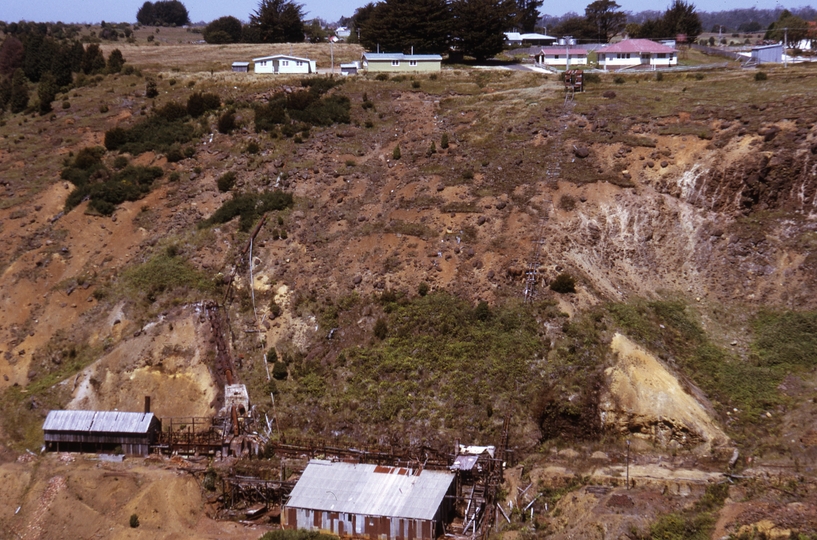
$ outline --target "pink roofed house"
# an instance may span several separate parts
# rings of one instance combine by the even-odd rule
[[[646,39],[627,39],[598,50],[598,64],[605,69],[619,69],[641,65],[654,69],[660,67],[668,67],[677,65],[678,57],[678,51],[671,47]]]

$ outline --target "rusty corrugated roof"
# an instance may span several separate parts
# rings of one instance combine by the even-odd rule
[[[291,494],[287,507],[373,516],[395,517],[428,520],[433,519],[454,478],[453,473],[425,470],[419,473],[406,469],[363,464],[352,464],[311,459]]]
[[[154,413],[109,411],[52,410],[48,414],[43,426],[43,431],[60,431],[102,433],[127,433],[142,434],[147,433],[154,417]]]

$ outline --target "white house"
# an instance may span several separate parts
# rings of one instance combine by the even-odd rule
[[[678,60],[678,51],[671,47],[646,39],[627,39],[598,50],[598,64],[605,69],[618,69],[636,66],[647,66],[653,68],[675,66]]]
[[[362,68],[368,72],[388,72],[392,73],[407,72],[440,72],[442,57],[437,54],[413,54],[409,55],[401,53],[373,53],[365,52],[361,58]]]
[[[280,55],[275,55],[257,58],[253,59],[255,73],[286,74],[305,74],[317,72],[316,63],[314,60],[288,55]]]
[[[537,33],[504,32],[505,40],[508,45],[521,45],[524,43],[532,45],[548,45],[553,43],[558,39],[555,37]]]
[[[582,48],[556,47],[546,47],[534,56],[536,65],[557,66],[566,66],[587,65],[587,50]]]
[[[340,40],[346,40],[350,37],[351,33],[351,30],[347,27],[341,26],[337,28],[336,27],[335,34]]]

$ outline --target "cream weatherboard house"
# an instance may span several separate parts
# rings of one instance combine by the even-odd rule
[[[543,47],[540,52],[534,55],[536,65],[543,66],[558,66],[571,67],[579,65],[586,65],[588,52],[586,49],[575,47],[571,48],[562,46],[564,47]]]
[[[646,39],[627,39],[598,50],[598,64],[600,68],[613,70],[638,66],[644,66],[653,69],[678,65],[678,51],[671,47]]]
[[[317,72],[316,63],[314,60],[288,55],[280,55],[267,56],[253,59],[255,73],[284,74],[308,74]]]
[[[440,72],[442,57],[436,54],[414,54],[392,53],[364,53],[362,56],[362,65],[363,69],[369,72],[383,72],[390,73],[413,72]]]

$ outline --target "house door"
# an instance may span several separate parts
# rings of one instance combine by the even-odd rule
[[[641,64],[644,65],[649,65],[650,63],[650,54],[648,53],[641,53]]]

